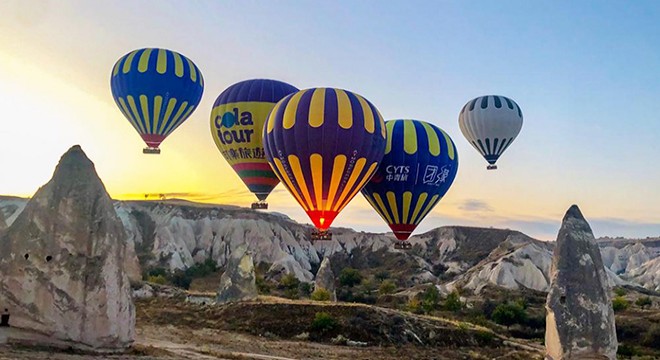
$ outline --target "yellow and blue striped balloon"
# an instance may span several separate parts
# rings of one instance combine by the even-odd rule
[[[145,48],[130,52],[119,59],[114,66],[111,75],[111,89],[113,97],[120,110],[138,132],[149,148],[157,149],[161,142],[187,119],[199,104],[201,100],[204,86],[204,82],[201,72],[191,60],[184,56],[171,50],[155,48]]]
[[[413,231],[448,191],[456,176],[458,168],[458,155],[452,139],[441,129],[427,122],[406,119],[386,121],[387,138],[385,154],[376,173],[363,189],[362,194],[393,231],[398,240],[407,240]]]
[[[347,90],[332,88],[313,88],[299,91],[285,97],[276,104],[266,121],[263,141],[266,158],[277,176],[302,207],[319,230],[324,231],[330,227],[335,218],[373,175],[384,152],[386,136],[383,119],[376,107],[363,97]]]

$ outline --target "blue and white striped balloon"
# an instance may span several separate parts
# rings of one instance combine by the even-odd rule
[[[478,97],[467,102],[460,112],[459,119],[459,126],[464,136],[486,160],[489,164],[486,169],[497,169],[496,162],[503,153],[511,144],[518,135],[522,127],[523,117],[520,107],[512,100],[503,96],[491,95]]]

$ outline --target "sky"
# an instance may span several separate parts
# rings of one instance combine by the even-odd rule
[[[418,228],[418,233],[443,225],[465,225],[516,229],[543,240],[555,239],[564,213],[572,203],[579,205],[597,236],[660,236],[660,167],[655,163],[660,150],[657,140],[660,127],[660,1],[488,1],[484,0],[446,1],[169,1],[1,0],[0,4],[0,195],[30,196],[50,178],[60,156],[70,147],[78,143],[92,160],[113,199],[140,199],[148,192],[203,202],[248,206],[254,199],[215,147],[209,129],[209,116],[214,99],[229,85],[249,78],[270,78],[285,81],[299,88],[326,86],[351,90],[370,100],[386,119],[412,118],[431,122],[447,132],[457,146],[460,167],[452,188]],[[143,142],[113,102],[109,83],[112,66],[124,54],[143,47],[162,47],[177,51],[192,59],[202,72],[206,83],[202,102],[189,119],[163,142],[161,156],[142,155]],[[525,114],[521,134],[500,159],[498,171],[485,171],[486,162],[467,142],[458,128],[458,112],[469,99],[490,93],[514,98]],[[359,194],[336,220],[333,225],[383,233],[390,230]],[[291,195],[280,184],[269,197],[270,211],[282,212],[301,222],[310,222]]]

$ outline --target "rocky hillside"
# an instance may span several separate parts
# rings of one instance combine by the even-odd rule
[[[258,212],[240,207],[203,205],[180,200],[162,201],[115,201],[115,208],[127,231],[129,248],[134,248],[142,266],[161,266],[172,270],[186,268],[210,258],[223,267],[241,244],[246,244],[254,254],[255,262],[274,276],[284,272],[293,274],[302,281],[311,281],[324,256],[330,256],[336,270],[348,266],[359,268],[387,269],[406,286],[432,281],[445,284],[448,289],[459,285],[478,292],[489,284],[512,289],[524,288],[546,291],[554,243],[539,241],[517,231],[487,228],[443,227],[412,237],[413,249],[408,251],[393,249],[393,237],[388,234],[373,234],[338,228],[333,230],[335,235],[332,241],[311,243],[309,239],[310,227],[295,222],[281,214],[270,212]],[[611,283],[637,285],[660,292],[660,239],[614,239],[599,239],[604,264],[609,270]],[[9,225],[22,210],[27,200],[13,197],[0,197],[0,209]]]

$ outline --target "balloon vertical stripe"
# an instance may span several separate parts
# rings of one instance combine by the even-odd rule
[[[329,187],[327,200],[328,198],[331,201],[327,201],[324,210],[331,210],[334,200],[336,196],[339,185],[346,163],[346,156],[340,154],[335,157],[333,166],[332,171],[331,179]]]
[[[184,71],[183,62],[180,55],[178,53],[172,52],[173,58],[174,58],[175,70],[175,75],[180,78],[184,76]]]
[[[412,199],[413,195],[411,191],[407,191],[403,193],[403,200],[402,209],[403,211],[401,223],[405,224],[409,224],[409,217],[408,217]]]
[[[367,181],[372,177],[374,173],[377,168],[378,164],[377,162],[374,162],[369,168],[364,175],[362,179],[358,185],[354,187],[354,188],[346,199],[351,199],[356,196],[359,191],[361,191]],[[338,210],[338,211],[342,211],[344,207],[348,206],[348,201],[343,201],[342,205],[341,206]]]

